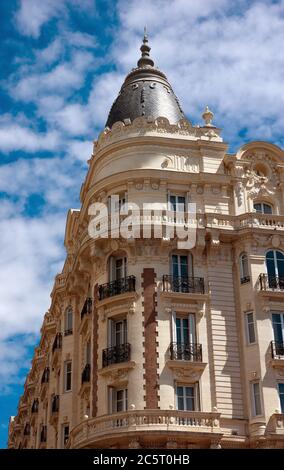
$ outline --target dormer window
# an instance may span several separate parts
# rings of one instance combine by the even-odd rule
[[[272,214],[272,206],[266,203],[260,202],[258,203],[254,203],[254,211],[258,213],[265,214]]]

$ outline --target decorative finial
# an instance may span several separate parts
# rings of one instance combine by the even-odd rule
[[[205,122],[205,126],[210,127],[215,127],[212,123],[212,122],[214,115],[212,111],[211,112],[208,106],[206,106],[205,110],[202,115],[202,117]]]
[[[138,61],[137,63],[138,67],[142,67],[149,66],[153,67],[154,66],[154,62],[150,57],[150,51],[151,49],[149,45],[148,44],[148,38],[146,26],[144,28],[144,33],[143,42],[140,48],[141,53],[141,57]]]

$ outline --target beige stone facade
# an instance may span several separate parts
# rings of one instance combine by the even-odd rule
[[[277,146],[263,142],[252,142],[241,147],[236,154],[228,154],[219,129],[212,125],[212,116],[207,109],[204,127],[194,126],[185,118],[172,125],[163,115],[157,118],[141,117],[116,123],[102,132],[94,146],[87,176],[81,190],[81,210],[69,210],[66,223],[65,244],[67,255],[62,273],[56,276],[50,308],[44,318],[39,345],[36,349],[19,404],[17,416],[10,420],[9,448],[212,448],[284,447],[284,265],[284,206],[284,152]],[[90,222],[89,207],[94,202],[108,203],[110,195],[119,195],[121,203],[127,200],[129,204],[189,202],[196,204],[196,243],[192,249],[179,250],[177,238],[154,238],[153,229],[150,238],[91,238],[87,230]],[[152,215],[160,225],[171,224],[166,215]],[[140,220],[149,221],[149,215],[141,214]]]

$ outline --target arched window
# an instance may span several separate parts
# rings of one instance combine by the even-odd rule
[[[246,253],[242,253],[240,256],[240,278],[241,284],[243,284],[249,282],[250,282],[249,268],[248,263],[248,257]]]
[[[254,203],[254,208],[255,212],[263,214],[272,214],[272,206],[269,204],[262,202],[257,202],[259,203]]]
[[[73,333],[73,314],[72,307],[70,306],[66,309],[65,314],[65,336],[70,335]]]

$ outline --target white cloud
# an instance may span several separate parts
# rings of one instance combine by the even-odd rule
[[[60,141],[58,132],[52,131],[44,133],[42,132],[36,132],[28,127],[24,127],[16,123],[10,122],[1,125],[0,132],[0,151],[7,153],[14,151],[20,150],[28,152],[34,152],[44,150],[54,151],[59,147]]]
[[[59,2],[56,0],[46,0],[43,2],[36,0],[21,0],[20,9],[16,13],[15,17],[17,26],[20,32],[24,35],[28,35],[32,36],[36,38],[39,36],[41,28],[43,24],[59,14],[62,10],[64,6],[64,2]]]
[[[38,38],[41,32],[41,29],[44,24],[54,18],[68,15],[68,6],[76,8],[80,11],[95,12],[95,0],[44,0],[44,2],[37,0],[20,0],[20,6],[15,15],[16,26],[23,35],[30,36]]]

